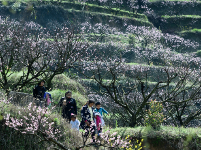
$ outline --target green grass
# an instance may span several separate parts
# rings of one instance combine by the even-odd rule
[[[111,132],[111,134],[115,132],[118,132],[118,135],[120,135],[125,138],[126,136],[130,135],[131,137],[135,137],[140,134],[141,131],[142,137],[152,137],[152,138],[156,137],[160,136],[159,137],[164,139],[167,138],[174,139],[178,139],[184,136],[184,137],[189,136],[196,137],[201,137],[201,128],[197,127],[197,128],[190,127],[192,128],[177,127],[169,126],[160,126],[160,127],[159,131],[154,130],[152,127],[148,126],[149,127],[137,126],[139,127],[132,128],[126,127],[128,128],[120,127],[120,128],[118,127],[110,130]],[[102,131],[104,132],[108,130],[108,128],[106,128]]]
[[[164,15],[160,17],[167,19],[172,18],[191,18],[200,19],[201,17],[201,16],[197,15],[175,15],[171,16],[167,15]]]
[[[105,6],[101,6],[93,4],[87,3],[81,3],[76,1],[72,2],[64,0],[60,3],[57,3],[57,5],[62,6],[64,8],[70,9],[67,7],[72,7],[72,5],[74,9],[77,8],[82,8],[79,10],[84,9],[88,9],[92,12],[95,12],[96,10],[97,9],[102,12],[106,12],[112,14],[110,13],[114,13],[121,16],[130,16],[136,18],[140,18],[146,20],[148,20],[146,15],[142,14],[129,12],[130,11],[114,8],[109,8]],[[17,2],[13,5],[17,5],[17,6],[21,3],[27,3],[28,5],[28,2],[37,2],[37,0],[15,0],[17,1],[12,0],[4,1],[0,0],[4,5],[8,5],[7,1],[12,2]],[[42,2],[59,2],[56,0],[45,0]],[[68,5],[65,5],[66,4]]]
[[[195,29],[185,30],[178,33],[182,33],[180,34],[184,33],[201,33],[201,29],[193,28]]]
[[[85,6],[89,9],[91,10],[93,8],[94,10],[99,9],[100,11],[100,8],[102,12],[107,12],[111,14],[112,13],[117,13],[117,15],[127,16],[131,16],[136,18],[140,18],[143,19],[148,20],[146,15],[137,13],[133,14],[133,13],[126,10],[119,9],[115,8],[108,8],[105,6],[101,6],[93,4],[87,3],[71,2],[67,1],[63,1],[61,2],[65,4],[69,4],[78,5]],[[84,8],[86,7],[81,7]],[[93,12],[92,10],[91,12]]]
[[[72,98],[74,98],[76,100],[78,109],[80,109],[88,100],[86,97],[78,92],[76,92],[72,91]],[[51,96],[52,95],[54,103],[57,104],[58,104],[58,103],[62,97],[64,97],[66,92],[67,91],[63,90],[57,89],[59,90],[54,90],[50,91]]]
[[[61,90],[66,90],[64,91],[70,90],[76,92],[78,92],[82,94],[86,94],[84,93],[86,92],[83,86],[79,83],[74,80],[71,79],[63,74],[59,74],[61,75],[57,75],[53,78],[52,82],[53,86],[53,91],[54,89],[56,90],[60,89]]]
[[[149,78],[148,80],[143,79],[142,82],[143,82],[149,86],[154,86],[159,82],[152,81],[151,82]],[[92,79],[82,79],[87,85],[87,81],[89,84],[89,82],[93,84],[96,84],[96,81]],[[108,84],[113,80],[108,79],[103,79],[103,84]],[[176,86],[177,82],[172,82],[168,85],[173,87]],[[192,84],[193,83],[189,81],[186,85],[186,87],[190,87]],[[166,85],[166,83],[160,83],[160,86]],[[198,87],[198,85],[195,86]]]
[[[151,65],[140,63],[126,63],[127,65],[136,66],[141,66],[150,67],[163,68],[167,66],[162,66],[156,65],[158,66],[151,64]]]
[[[96,15],[106,16],[111,17],[115,17],[121,19],[127,19],[135,21],[141,23],[139,24],[143,24],[143,23],[147,25],[148,26],[152,26],[154,25],[147,20],[142,19],[138,18],[134,18],[126,16],[119,16],[111,14],[103,13],[96,12],[86,11],[71,9],[63,9],[71,13],[74,11],[74,12],[83,13],[83,12],[87,14]]]
[[[89,33],[91,34],[83,34],[83,38],[88,41],[97,41],[98,38],[102,38],[102,42],[107,43],[109,41],[113,41],[115,43],[120,43],[118,42],[125,44],[129,44],[129,37],[127,35],[123,35],[119,34],[121,35],[109,34],[95,34]]]

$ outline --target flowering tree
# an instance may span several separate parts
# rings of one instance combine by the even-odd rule
[[[27,85],[36,84],[38,78],[40,77],[46,80],[49,88],[51,88],[51,81],[55,75],[63,73],[65,69],[69,68],[73,63],[82,58],[83,54],[87,51],[85,51],[88,46],[87,44],[79,41],[80,37],[78,37],[74,30],[69,30],[66,26],[61,29],[57,29],[50,33],[40,28],[40,26],[32,22],[23,24],[15,21],[0,20],[1,24],[0,25],[0,63],[0,86],[8,93],[10,87],[13,90],[17,90],[22,88]],[[23,73],[19,80],[16,81],[16,83],[9,84],[9,76],[15,71],[22,71]]]

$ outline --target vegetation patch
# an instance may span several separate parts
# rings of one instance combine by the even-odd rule
[[[1,138],[0,139],[0,144],[2,149],[6,148],[13,149],[23,149],[21,150],[28,149],[46,149],[46,148],[51,146],[50,142],[41,140],[40,136],[43,136],[42,133],[28,134],[22,134],[24,133],[19,131],[21,130],[15,130],[5,125],[5,119],[1,119],[0,122],[1,127],[0,134]],[[42,117],[46,117],[47,119],[46,121],[50,123],[54,121],[53,128],[57,129],[61,131],[58,140],[60,143],[70,148],[71,149],[75,149],[75,146],[77,146],[81,145],[81,137],[76,132],[72,131],[70,126],[56,111],[52,110],[52,111],[44,116],[40,116]],[[32,120],[34,120],[33,114],[33,110],[28,107],[25,108],[11,104],[6,104],[2,102],[0,102],[0,114],[5,117],[6,119],[8,114],[10,114],[10,118],[18,119],[19,120],[32,117]],[[44,130],[47,130],[45,125],[44,127],[43,125]],[[37,112],[39,111],[41,110],[37,110]],[[36,121],[37,123],[37,119],[36,117]],[[27,122],[28,124],[31,122]],[[35,135],[38,134],[38,136]]]
[[[200,20],[201,16],[197,15],[175,15],[171,16],[167,15],[163,15],[163,16],[160,17],[167,19],[170,18],[174,19],[172,18],[193,18],[198,19],[199,18]]]
[[[178,149],[186,148],[190,146],[194,147],[198,146],[197,147],[201,148],[201,144],[199,143],[201,140],[200,136],[201,130],[200,128],[188,128],[180,127],[164,126],[160,126],[160,128],[158,131],[154,130],[151,126],[144,127],[140,126],[139,127],[131,128],[115,128],[110,130],[110,134],[117,132],[117,136],[119,135],[125,138],[129,136],[132,142],[133,139],[138,139],[139,141],[142,139],[144,139],[144,141],[143,145],[148,147],[157,148],[161,149],[166,147],[163,146],[164,144],[171,149]],[[179,148],[180,144],[184,146]],[[108,129],[104,129],[105,132]],[[136,143],[131,143],[134,144]],[[164,143],[162,144],[159,143]]]

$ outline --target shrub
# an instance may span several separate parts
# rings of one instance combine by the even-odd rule
[[[41,109],[34,107],[30,105],[28,107],[24,107],[16,106],[12,104],[7,104],[4,102],[0,102],[0,113],[6,118],[0,121],[1,128],[0,133],[0,144],[2,149],[46,149],[53,146],[56,148],[59,145],[55,145],[50,141],[56,141],[67,147],[71,149],[75,149],[75,147],[79,147],[81,144],[81,136],[75,132],[71,130],[70,126],[56,111],[52,110]],[[6,127],[5,122],[7,125]]]
[[[163,121],[164,120],[164,116],[162,112],[163,108],[162,104],[161,104],[155,100],[153,102],[151,99],[150,108],[147,113],[145,117],[145,125],[147,126],[151,125],[154,129],[158,129]]]

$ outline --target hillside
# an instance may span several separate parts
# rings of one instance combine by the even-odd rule
[[[81,121],[80,108],[89,100],[99,101],[104,109],[108,111],[110,115],[103,114],[106,125],[104,132],[110,128],[116,139],[120,135],[139,148],[146,146],[152,150],[159,149],[183,150],[191,147],[197,150],[201,149],[200,129],[194,127],[199,127],[201,123],[201,81],[200,77],[201,67],[201,1],[179,0],[162,1],[158,0],[85,0],[12,0],[8,1],[0,0],[0,24],[2,28],[1,32],[8,31],[0,35],[0,82],[2,86],[6,86],[6,92],[12,89],[21,92],[32,94],[34,87],[38,80],[46,78],[49,82],[47,87],[53,98],[53,105],[57,106],[60,98],[64,96],[66,91],[70,90],[77,103],[78,113],[77,119]],[[4,116],[10,113],[13,118],[20,119],[26,115],[31,118],[29,111],[31,106],[23,108],[6,103],[0,99],[0,124],[3,128],[0,133],[6,137],[0,136],[0,146],[3,142],[10,149],[29,149],[30,146],[39,149],[52,146],[56,149],[55,144],[59,144],[47,139],[50,128],[46,131],[45,127],[51,126],[49,122],[45,122],[44,134],[39,133],[44,141],[34,137],[34,141],[41,144],[35,144],[31,140],[34,135],[29,136],[18,134],[18,131],[3,125],[5,120]],[[56,109],[50,112],[49,121],[54,123],[52,130],[59,128],[63,132],[61,139],[57,132],[60,142],[72,149],[79,145],[82,140],[76,143],[77,135],[71,134],[70,128],[61,117],[61,107],[55,107]],[[40,120],[41,116],[36,113],[35,119]],[[42,118],[46,119],[47,115],[44,111]],[[8,137],[11,133],[17,136]],[[8,60],[1,61],[5,56]],[[20,61],[20,56],[26,61]],[[24,35],[20,31],[27,31]],[[40,69],[45,72],[39,74]],[[16,51],[16,55],[12,56]]]
[[[200,31],[199,26],[201,17],[199,15],[200,2],[189,2],[169,1],[162,2],[158,1],[149,1],[145,10],[140,10],[136,9],[130,5],[121,5],[103,2],[99,4],[95,1],[80,2],[71,0],[65,0],[60,2],[56,1],[2,1],[0,9],[0,17],[8,19],[14,19],[22,22],[27,21],[30,27],[46,28],[48,32],[53,33],[56,28],[61,28],[65,25],[70,28],[78,29],[81,40],[89,43],[90,45],[89,49],[92,50],[96,49],[100,53],[113,54],[123,58],[126,64],[130,65],[133,70],[137,70],[136,73],[142,70],[148,74],[142,80],[148,86],[154,86],[158,81],[157,75],[162,79],[166,79],[163,67],[170,67],[189,66],[196,69],[200,67],[200,35],[199,37]],[[80,74],[77,75],[84,80],[81,82],[87,86],[94,87],[94,84],[88,82],[90,81]],[[105,76],[104,80],[110,80],[112,76]],[[93,71],[88,71],[87,74],[91,75]],[[78,72],[72,69],[73,74]],[[131,75],[130,80],[135,79]],[[194,79],[193,75],[190,79]],[[139,70],[135,68],[142,68]]]
[[[133,66],[148,65],[144,68],[149,68],[156,71],[152,71],[152,77],[149,77],[150,82],[156,82],[153,77],[162,69],[157,66],[168,66],[170,65],[177,66],[179,61],[182,65],[191,60],[189,64],[193,67],[199,68],[199,63],[200,37],[200,25],[201,17],[200,15],[201,2],[181,1],[149,1],[147,4],[147,10],[139,11],[136,9],[132,9],[129,4],[125,5],[125,1],[120,5],[105,2],[99,3],[95,1],[80,2],[72,0],[64,0],[60,2],[52,1],[2,1],[0,9],[0,15],[2,18],[13,19],[24,21],[31,21],[30,25],[31,27],[33,22],[37,23],[39,27],[46,28],[51,32],[58,27],[60,28],[66,24],[68,27],[72,26],[82,32],[82,40],[90,43],[90,49],[96,49],[101,52],[109,53],[109,51],[118,50],[125,60],[125,63],[131,63]],[[166,64],[167,60],[171,62],[170,64]]]

